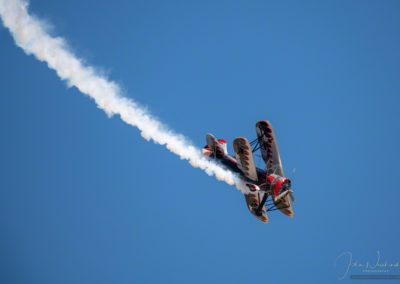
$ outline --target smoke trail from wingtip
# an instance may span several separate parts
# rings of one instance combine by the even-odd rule
[[[122,96],[119,86],[98,73],[93,67],[86,65],[70,51],[62,38],[58,37],[53,37],[47,33],[44,24],[27,12],[28,4],[25,0],[0,0],[0,13],[4,26],[9,29],[16,43],[20,47],[29,55],[34,55],[38,60],[46,62],[48,67],[56,71],[57,75],[71,87],[74,86],[94,100],[98,107],[106,112],[108,116],[118,114],[124,122],[138,128],[145,139],[166,146],[167,149],[176,154],[182,159],[188,160],[193,167],[198,167],[210,175],[215,175],[218,180],[222,180],[231,185],[236,184],[239,189],[243,190],[240,180],[233,173],[210,161],[203,156],[199,149],[193,146],[185,137],[170,130],[133,100]]]

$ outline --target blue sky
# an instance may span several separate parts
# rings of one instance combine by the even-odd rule
[[[274,126],[286,174],[297,168],[293,183],[296,199],[293,220],[275,211],[270,214],[270,224],[264,225],[249,213],[240,192],[182,161],[164,148],[142,139],[137,130],[125,124],[117,117],[109,118],[88,98],[59,80],[54,71],[16,47],[10,34],[4,27],[0,27],[0,100],[0,215],[2,232],[0,236],[0,283],[195,283],[218,282],[226,283],[269,282],[336,282],[347,266],[342,260],[335,264],[337,257],[348,250],[359,263],[376,262],[378,250],[382,261],[400,262],[398,165],[400,82],[400,5],[398,1],[310,1],[306,2],[240,1],[116,1],[34,1],[29,10],[52,25],[52,33],[65,37],[76,54],[120,84],[126,95],[147,106],[152,113],[176,131],[183,134],[201,148],[205,143],[205,134],[209,132],[228,141],[228,150],[232,152],[232,141],[237,135],[255,139],[255,122],[261,119],[269,120]],[[391,270],[390,274],[400,274],[399,268]]]

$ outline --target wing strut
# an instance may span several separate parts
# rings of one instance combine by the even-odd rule
[[[257,137],[256,139],[250,142],[250,144],[253,150],[252,151],[253,153],[260,149],[260,145]]]
[[[257,213],[261,213],[261,211],[264,205],[266,206],[266,211],[269,212],[283,209],[291,207],[286,205],[281,201],[279,201],[275,203],[273,201],[271,197],[271,199],[267,198],[271,195],[265,193],[258,207],[255,211]]]
[[[255,212],[258,214],[260,214],[262,212],[262,208],[263,208],[267,200],[268,196],[268,194],[266,193],[264,193],[262,200],[259,205],[259,206],[256,210]]]

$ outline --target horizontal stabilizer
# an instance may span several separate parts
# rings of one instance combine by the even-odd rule
[[[226,145],[227,144],[223,145],[211,134],[207,134],[206,136],[206,140],[208,148],[212,151],[215,157],[222,157],[224,154],[226,149]]]

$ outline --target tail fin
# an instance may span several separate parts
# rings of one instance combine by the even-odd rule
[[[203,153],[208,156],[214,155],[214,157],[221,157],[227,154],[227,148],[226,141],[222,139],[217,140],[212,134],[207,134],[206,136],[207,146],[203,149]]]

